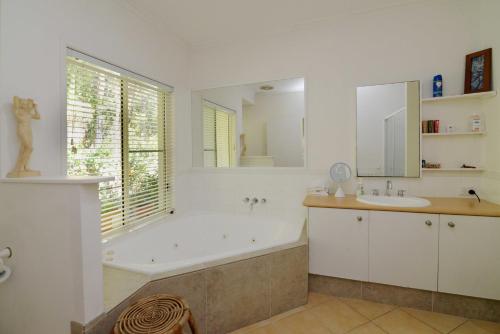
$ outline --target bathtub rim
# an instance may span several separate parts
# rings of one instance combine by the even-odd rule
[[[108,267],[110,268],[142,275],[150,281],[166,278],[192,272],[230,263],[248,259],[265,255],[271,253],[297,247],[308,244],[307,227],[307,219],[304,218],[299,236],[296,240],[273,246],[256,250],[235,254],[212,260],[188,265],[159,272],[151,270],[143,270],[136,268],[130,268],[129,266],[106,262],[103,257],[102,264],[104,268]],[[111,246],[106,244],[106,247]]]
[[[187,217],[199,215],[215,215],[219,214],[228,215],[235,215],[239,216],[246,213],[230,212],[225,212],[206,210],[189,210],[181,213],[177,212],[169,213],[163,213],[149,218],[139,223],[132,224],[129,226],[124,226],[115,230],[102,234],[101,239],[101,246],[102,250],[109,247],[119,240],[123,238],[128,234],[153,228],[157,225],[164,223],[174,222],[177,220]],[[274,213],[269,214],[255,213],[255,217],[260,217],[267,218],[274,217],[287,220],[281,216]],[[307,216],[305,216],[300,219],[305,219],[304,224],[307,223]]]

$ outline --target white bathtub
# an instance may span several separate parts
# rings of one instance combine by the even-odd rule
[[[257,256],[307,243],[307,239],[304,234],[304,218],[300,216],[288,219],[247,215],[204,213],[197,213],[175,218],[171,217],[118,237],[107,242],[103,250],[103,262],[105,266],[147,275],[152,279],[157,279]]]

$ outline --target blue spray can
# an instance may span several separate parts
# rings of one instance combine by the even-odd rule
[[[433,97],[442,97],[443,95],[443,88],[442,75],[440,74],[438,74],[434,76],[433,81]]]

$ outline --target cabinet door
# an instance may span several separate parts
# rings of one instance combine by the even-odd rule
[[[439,291],[456,294],[500,300],[500,218],[464,216],[441,215],[439,255],[439,276],[438,285]]]
[[[309,259],[310,272],[314,274],[366,281],[368,277],[368,211],[340,209],[310,208],[309,211]]]
[[[436,291],[437,287],[438,253],[439,215],[430,214],[370,211],[370,237],[369,249],[370,259],[369,280],[372,282]]]

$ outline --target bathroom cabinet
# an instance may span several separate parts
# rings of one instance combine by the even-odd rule
[[[438,290],[444,292],[500,300],[500,218],[447,215],[441,215],[439,254],[439,271]]]
[[[406,287],[437,291],[438,249],[439,225],[439,216],[434,214],[369,211],[369,281]]]
[[[369,230],[368,221],[368,211],[361,210],[328,209],[316,208],[309,209],[309,218],[311,222],[309,228],[310,262],[309,260],[310,272],[315,274],[368,281],[368,234]]]
[[[500,300],[500,217],[470,216],[384,211],[363,210],[311,207],[309,213],[310,273],[315,274],[371,282],[484,298]]]

